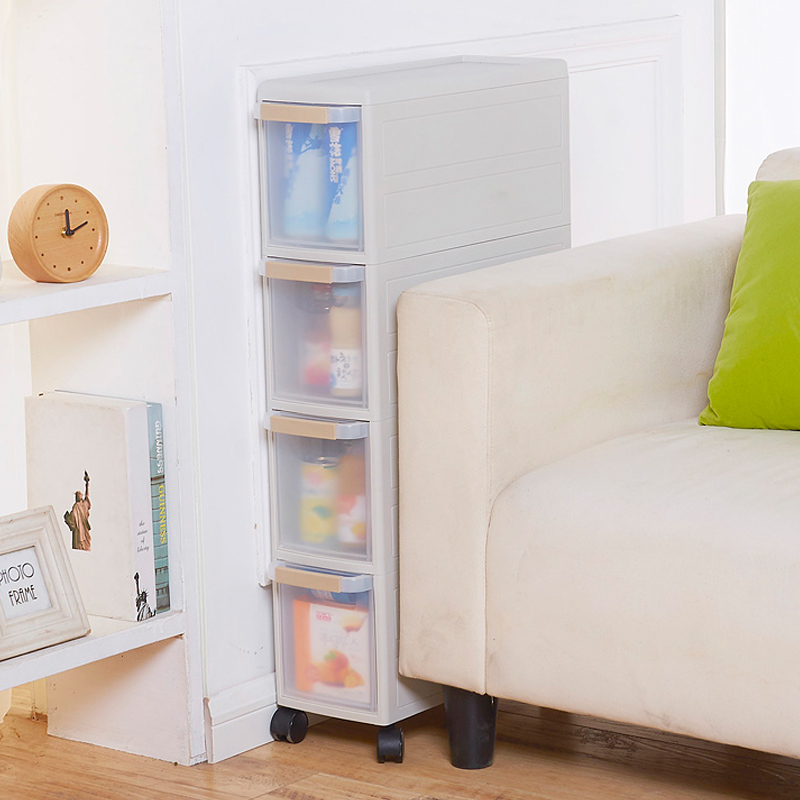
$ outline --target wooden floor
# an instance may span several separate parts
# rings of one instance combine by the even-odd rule
[[[0,799],[5,800],[230,800],[266,798],[293,800],[517,800],[642,800],[777,800],[800,797],[800,762],[508,703],[501,705],[495,765],[487,770],[461,771],[449,766],[443,712],[438,708],[405,722],[406,751],[404,764],[375,762],[375,728],[333,720],[312,727],[304,741],[297,745],[273,743],[219,764],[182,767],[45,736],[47,724],[15,706],[0,727]]]

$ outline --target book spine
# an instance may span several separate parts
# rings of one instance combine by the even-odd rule
[[[161,613],[170,610],[170,601],[166,489],[162,406],[158,403],[147,403],[149,440],[151,500],[156,595],[155,600],[155,613]]]
[[[148,427],[148,411],[146,403],[142,403],[130,412],[128,419],[129,485],[132,522],[134,533],[134,572],[131,584],[135,586],[135,620],[144,621],[155,615],[155,597],[156,593],[153,536],[152,506],[149,465],[146,463],[149,456]]]

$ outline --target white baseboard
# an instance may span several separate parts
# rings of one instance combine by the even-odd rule
[[[205,714],[207,757],[209,763],[215,763],[272,741],[269,731],[271,718],[277,708],[275,673],[224,691],[205,699]]]

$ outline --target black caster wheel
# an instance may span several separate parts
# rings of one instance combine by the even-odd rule
[[[285,707],[278,707],[271,720],[270,727],[270,733],[275,741],[284,741],[294,744],[301,742],[305,737],[308,727],[308,718],[305,712]]]
[[[378,763],[383,763],[386,761],[392,761],[398,763],[402,763],[404,754],[404,736],[402,730],[393,726],[388,726],[378,730],[377,739],[377,759]]]

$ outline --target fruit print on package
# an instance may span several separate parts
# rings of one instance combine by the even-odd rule
[[[372,650],[371,629],[367,604],[342,604],[320,601],[308,593],[294,598],[295,668],[295,683],[298,691],[334,700],[338,703],[367,707],[371,705],[371,688],[370,683]]]

